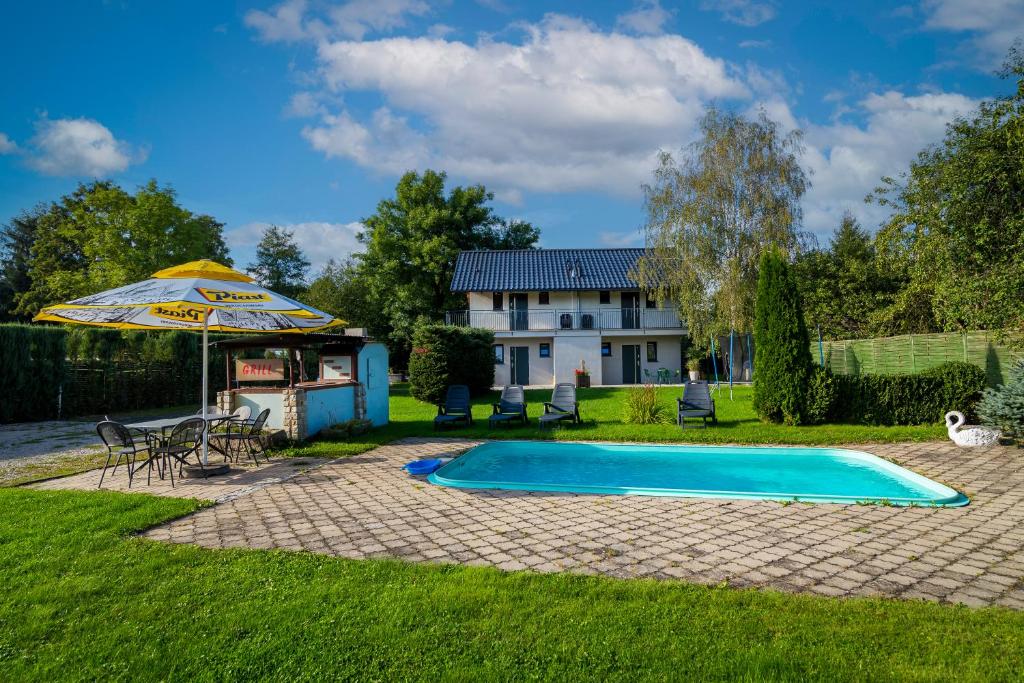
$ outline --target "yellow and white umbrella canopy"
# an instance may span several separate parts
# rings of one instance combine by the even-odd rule
[[[45,308],[32,320],[136,330],[185,329],[203,332],[202,406],[205,419],[208,393],[208,331],[227,332],[249,332],[298,333],[320,331],[345,324],[326,313],[254,284],[253,279],[240,272],[209,260],[199,260],[162,270],[146,280]],[[208,443],[204,431],[203,464],[208,462]]]
[[[158,271],[152,278],[45,308],[33,320],[127,329],[187,329],[223,332],[301,332],[318,331],[344,324],[328,314],[257,285],[247,275],[212,261],[202,260]]]

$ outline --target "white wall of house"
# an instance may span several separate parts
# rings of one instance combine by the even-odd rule
[[[640,361],[641,383],[646,377],[644,370],[648,371],[653,382],[657,372],[662,367],[673,373],[673,382],[683,381],[675,373],[681,370],[681,353],[680,348],[682,336],[673,336],[660,335],[656,336],[618,336],[606,337],[601,341],[610,343],[612,356],[601,358],[603,384],[619,384],[623,382],[622,362],[623,354],[622,345],[640,345]],[[647,360],[647,342],[657,342],[657,361],[652,362]]]
[[[495,343],[504,345],[504,363],[495,365],[495,375],[494,382],[495,386],[503,386],[511,383],[511,363],[512,347],[527,347],[529,355],[529,385],[553,385],[554,369],[554,358],[555,350],[552,338],[523,338],[519,337],[511,338],[497,338]],[[546,358],[540,357],[540,347],[542,343],[548,344],[552,354]]]
[[[553,353],[554,357],[554,383],[575,383],[575,371],[584,362],[591,375],[591,384],[602,384],[602,366],[600,352],[600,335],[567,334],[554,337]]]

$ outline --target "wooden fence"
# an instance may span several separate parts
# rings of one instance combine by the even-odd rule
[[[915,374],[949,361],[963,361],[975,364],[985,370],[988,382],[992,386],[1003,383],[1010,367],[1017,361],[1024,359],[1024,348],[998,342],[987,332],[925,334],[854,340],[824,341],[821,355],[817,341],[812,343],[812,358],[818,363],[824,355],[824,364],[837,374],[857,375],[868,374]]]

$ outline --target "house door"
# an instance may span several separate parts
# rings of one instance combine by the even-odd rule
[[[511,384],[529,385],[529,347],[525,346],[510,346],[511,362]]]
[[[639,294],[635,292],[621,292],[621,299],[622,329],[638,329],[640,326],[640,317]]]
[[[624,344],[622,347],[622,384],[636,384],[640,383],[640,345],[632,345]]]
[[[514,293],[510,295],[510,330],[525,330],[529,329],[528,309],[528,296],[524,293]]]

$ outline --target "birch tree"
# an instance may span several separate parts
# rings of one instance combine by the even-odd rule
[[[702,348],[712,335],[727,334],[731,329],[750,330],[753,323],[759,262],[763,251],[772,246],[791,258],[798,248],[802,215],[800,201],[810,183],[798,160],[803,150],[801,131],[784,132],[762,110],[755,119],[710,107],[701,121],[699,139],[676,155],[662,151],[652,184],[643,186],[647,219],[644,231],[648,254],[641,260],[636,274],[641,284],[662,302],[671,301],[677,306],[691,338]]]

